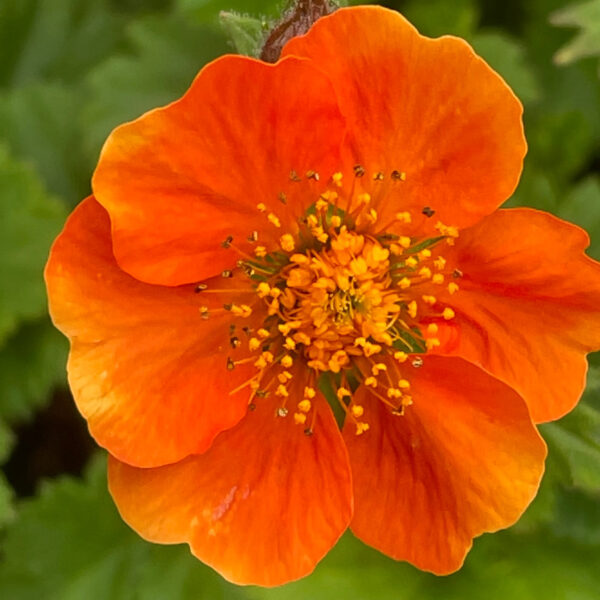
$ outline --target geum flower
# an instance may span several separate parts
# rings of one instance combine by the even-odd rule
[[[317,22],[308,34],[290,41],[277,65],[230,55],[205,66],[183,98],[116,129],[107,141],[93,179],[94,196],[80,203],[53,247],[46,273],[53,321],[71,339],[69,377],[75,400],[97,442],[110,451],[109,486],[123,519],[146,539],[162,543],[188,542],[194,554],[233,582],[276,585],[308,574],[349,525],[360,539],[389,555],[441,575],[459,569],[475,535],[509,526],[520,516],[537,491],[547,450],[534,424],[559,418],[576,404],[584,385],[587,353],[600,341],[600,267],[583,253],[589,241],[584,231],[547,214],[529,209],[496,210],[516,187],[526,149],[519,101],[496,73],[459,38],[423,38],[402,16],[378,7],[343,9]],[[341,433],[322,388],[345,417]]]

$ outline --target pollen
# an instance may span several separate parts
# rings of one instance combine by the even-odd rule
[[[315,389],[307,385],[304,389],[304,397],[307,399],[312,399],[316,396],[316,392]]]
[[[292,367],[293,363],[293,360],[291,356],[287,355],[284,355],[281,360],[281,364],[284,368],[288,368]]]
[[[418,260],[414,257],[408,257],[405,262],[406,266],[407,266],[410,268],[415,268],[418,264]]]
[[[279,228],[281,227],[281,223],[278,217],[273,213],[269,213],[267,217],[268,221],[276,227]]]
[[[295,248],[295,244],[294,237],[290,234],[284,234],[280,239],[280,244],[282,249],[287,252],[292,252]]]
[[[269,294],[271,290],[270,286],[265,282],[260,282],[257,287],[257,294],[259,298],[264,298],[269,295]]]
[[[257,204],[257,209],[261,212],[266,212],[267,208],[265,204],[264,203],[261,203]]]
[[[357,436],[362,434],[369,430],[370,428],[369,423],[359,422],[356,425],[356,432],[355,432]]]
[[[240,305],[233,304],[231,307],[231,311],[235,316],[239,316],[245,318],[249,317],[252,313],[252,308],[249,306],[244,304]]]
[[[258,246],[254,249],[254,253],[256,257],[263,258],[267,255],[267,251],[266,247],[262,246]]]
[[[406,212],[400,212],[396,213],[395,218],[402,223],[406,224],[410,224],[412,220],[411,215],[409,212],[405,211]]]
[[[363,406],[355,404],[351,407],[351,412],[354,417],[356,418],[360,418],[364,414],[364,410]]]
[[[452,282],[450,283],[449,283],[447,288],[449,293],[452,294],[456,293],[459,289],[459,287],[457,283]]]
[[[448,307],[445,307],[443,311],[442,315],[445,320],[450,320],[454,318],[455,314],[454,310]]]
[[[333,174],[332,179],[333,182],[336,186],[341,187],[342,185],[343,174],[341,172],[337,172]]]
[[[304,399],[298,403],[297,407],[300,412],[307,413],[311,410],[312,405],[311,401],[307,399]]]
[[[305,413],[297,412],[295,413],[294,414],[294,420],[295,424],[300,425],[302,425],[306,423],[307,417]]]

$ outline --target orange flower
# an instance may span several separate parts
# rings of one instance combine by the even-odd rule
[[[349,525],[359,538],[389,555],[438,574],[458,570],[474,536],[508,526],[520,516],[537,491],[546,451],[534,423],[556,419],[575,405],[585,384],[586,356],[600,341],[600,266],[583,254],[588,241],[584,231],[549,215],[528,209],[496,210],[517,185],[525,151],[520,104],[505,83],[459,38],[425,39],[399,15],[380,7],[345,8],[319,21],[308,34],[290,41],[277,65],[229,55],[205,67],[182,99],[116,129],[105,144],[93,181],[94,195],[77,207],[52,250],[46,273],[53,321],[71,339],[69,377],[75,400],[97,442],[110,451],[109,484],[123,518],[146,539],[162,543],[188,542],[194,554],[234,582],[276,585],[308,574]],[[341,434],[322,388],[345,418]]]

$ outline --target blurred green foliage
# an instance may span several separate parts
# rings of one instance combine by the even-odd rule
[[[0,463],[11,463],[10,474],[32,468],[16,459],[27,423],[39,419],[55,394],[65,390],[66,341],[52,328],[46,313],[42,275],[48,249],[70,209],[90,191],[88,182],[104,138],[114,126],[181,95],[203,63],[231,49],[252,55],[265,23],[277,15],[282,3],[271,0],[0,0],[0,379]],[[0,474],[0,597],[15,600],[39,598],[60,600],[181,599],[284,600],[340,597],[349,599],[458,598],[594,600],[600,588],[600,369],[591,367],[585,398],[574,412],[561,421],[541,427],[550,449],[546,476],[538,497],[520,522],[508,531],[477,540],[462,572],[440,579],[397,563],[360,544],[349,533],[307,579],[273,590],[233,587],[189,556],[188,548],[153,546],[140,539],[121,522],[107,494],[103,456],[93,458],[83,478],[67,475],[40,483],[33,497],[20,498],[4,475]],[[575,4],[554,0],[409,0],[383,3],[402,11],[423,33],[433,36],[452,34],[465,37],[507,80],[525,104],[525,125],[530,148],[522,181],[509,206],[525,205],[551,211],[586,228],[591,236],[590,255],[600,259],[600,0]]]

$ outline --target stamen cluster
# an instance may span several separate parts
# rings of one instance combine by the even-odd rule
[[[230,334],[236,329],[235,319],[264,316],[258,327],[245,326],[247,357],[236,359],[230,356],[227,365],[230,370],[239,364],[252,362],[257,371],[242,387],[250,388],[250,409],[256,400],[273,394],[278,400],[277,415],[287,418],[289,398],[294,397],[293,419],[310,435],[314,422],[316,388],[327,380],[347,418],[355,423],[357,436],[368,430],[364,407],[354,402],[354,392],[361,383],[394,414],[401,415],[412,402],[409,370],[423,365],[423,355],[440,345],[439,326],[455,317],[453,310],[437,299],[459,291],[457,280],[462,274],[458,269],[452,268],[440,253],[440,242],[453,244],[459,230],[439,222],[435,226],[440,235],[423,239],[402,235],[402,228],[411,224],[415,216],[407,211],[397,213],[393,222],[382,227],[371,195],[367,191],[343,193],[343,175],[335,172],[326,188],[289,231],[280,234],[278,248],[269,248],[260,242],[260,232],[252,232],[248,239],[254,246],[252,255],[237,248],[230,236],[222,245],[238,252],[236,275],[249,278],[251,301],[225,304],[233,319]],[[282,230],[281,218],[262,201],[256,208],[266,216],[266,226]],[[309,374],[298,388],[303,394],[290,391],[295,377],[305,376],[306,367]],[[406,174],[394,170],[389,178],[400,185],[406,180]],[[356,181],[365,176],[366,170],[358,165],[353,169]],[[436,211],[426,206],[419,218],[430,219]],[[383,181],[385,176],[380,172],[373,174],[373,183]],[[311,170],[305,177],[319,182],[319,175]],[[289,180],[298,184],[302,179],[293,171]],[[209,291],[206,284],[198,284],[196,291]],[[208,319],[210,312],[207,307],[201,307],[202,315]],[[235,337],[234,350],[244,345]],[[234,276],[234,270],[222,273],[224,277]]]

